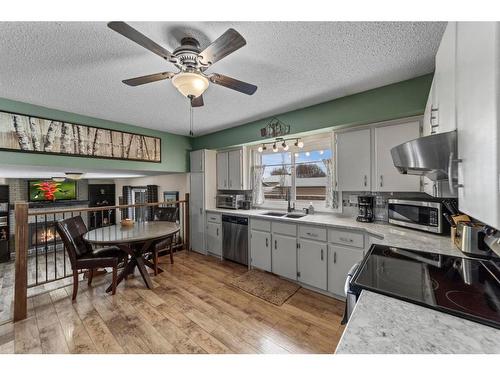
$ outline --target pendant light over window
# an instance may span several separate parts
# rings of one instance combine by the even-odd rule
[[[266,150],[266,145],[272,145],[272,151],[274,152],[278,152],[279,150],[280,145],[283,151],[288,151],[292,142],[295,147],[301,148],[305,147],[303,141],[299,138],[283,139],[285,138],[276,138],[274,141],[266,143],[262,143],[257,149],[258,152],[261,153]]]

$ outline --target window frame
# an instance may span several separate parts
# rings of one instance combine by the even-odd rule
[[[310,200],[297,200],[296,189],[296,160],[295,153],[309,152],[318,151],[322,149],[329,149],[331,152],[331,158],[335,166],[336,150],[334,140],[334,132],[331,131],[327,133],[318,133],[317,135],[308,137],[301,137],[305,144],[304,148],[299,149],[292,146],[285,152],[290,152],[291,180],[291,200],[295,205],[296,210],[301,210],[309,206]],[[266,209],[287,209],[287,200],[282,200],[264,199],[264,203],[256,207]],[[325,200],[315,200],[311,202],[316,211],[331,212],[341,212],[340,203],[338,208],[334,209],[325,207]],[[266,165],[262,161],[262,156],[268,154],[273,154],[272,150],[261,153],[257,152],[257,146],[254,150],[256,158],[253,162],[258,165]],[[334,168],[334,174],[333,178],[335,187],[336,185],[336,168]],[[324,140],[325,136],[328,136],[328,142]],[[280,150],[278,152],[284,152],[286,151]]]

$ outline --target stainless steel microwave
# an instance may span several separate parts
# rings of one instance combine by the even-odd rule
[[[418,200],[388,199],[388,213],[389,223],[401,226],[440,234],[444,233],[449,229],[443,219],[443,204],[438,201]]]

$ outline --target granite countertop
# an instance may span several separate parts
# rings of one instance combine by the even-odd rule
[[[500,330],[434,310],[368,291],[363,290],[336,350],[336,354],[386,354],[391,353],[404,354],[431,354],[441,353],[458,354],[481,353],[500,353]]]
[[[449,236],[438,235],[396,226],[381,222],[369,223],[365,223],[357,222],[353,217],[340,214],[330,213],[316,213],[312,215],[307,215],[298,219],[294,219],[282,217],[271,217],[262,214],[271,211],[280,211],[269,209],[235,210],[227,209],[208,209],[207,211],[246,217],[256,217],[264,219],[291,222],[298,224],[307,224],[355,230],[360,230],[371,236],[371,242],[380,244],[412,249],[416,250],[432,252],[448,255],[464,256],[451,241]]]

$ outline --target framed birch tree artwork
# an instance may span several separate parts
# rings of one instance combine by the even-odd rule
[[[70,156],[88,157],[155,162],[161,162],[161,138],[155,137],[77,124],[0,111],[0,150],[50,154],[60,154]]]

